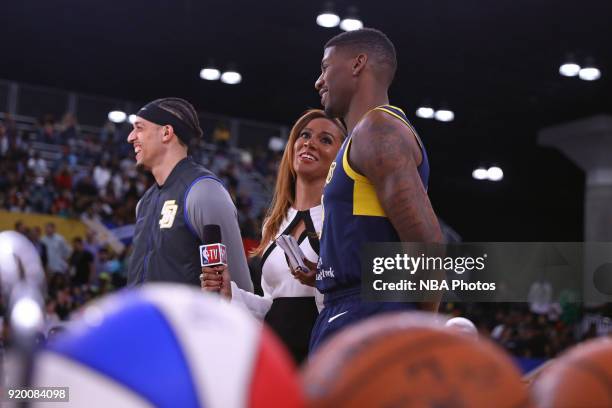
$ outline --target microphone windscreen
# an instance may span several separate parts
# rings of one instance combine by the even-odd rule
[[[209,224],[204,226],[204,230],[203,235],[204,235],[203,240],[204,245],[207,245],[217,243],[222,243],[222,238],[221,233],[220,226],[215,224]]]

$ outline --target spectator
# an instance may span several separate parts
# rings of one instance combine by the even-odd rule
[[[2,157],[6,156],[9,150],[11,144],[7,133],[6,130],[4,123],[0,123],[0,157]]]
[[[58,133],[55,128],[55,121],[52,115],[45,115],[42,120],[42,126],[39,130],[39,139],[45,143],[53,144],[57,144],[60,142]]]
[[[46,269],[48,264],[47,247],[42,243],[41,238],[42,233],[40,226],[33,226],[30,230],[29,238],[37,250],[41,258],[42,266]]]
[[[60,126],[60,138],[61,142],[65,144],[70,140],[74,140],[78,137],[77,120],[74,114],[68,112],[63,116],[61,125]]]
[[[228,145],[231,135],[230,131],[226,123],[222,122],[216,126],[213,132],[213,140],[216,145],[221,149],[227,149]]]
[[[94,257],[92,253],[84,249],[82,237],[76,237],[73,241],[73,251],[69,261],[69,263],[71,270],[72,281],[73,285],[78,285],[89,284],[92,282],[95,275],[94,261]]]
[[[17,220],[14,225],[14,229],[15,231],[27,236],[27,229],[25,225],[22,220]]]
[[[91,206],[98,194],[96,187],[90,174],[87,174],[79,180],[75,188],[74,208],[77,213],[81,213]]]
[[[64,189],[56,198],[52,206],[51,212],[57,215],[66,217],[72,215],[72,210],[71,212],[73,202],[72,198],[72,194],[69,189]]]
[[[41,213],[50,213],[52,205],[54,193],[51,186],[46,181],[45,177],[38,176],[30,186],[28,190],[28,201],[34,212]]]
[[[27,165],[28,169],[32,170],[36,176],[41,177],[46,176],[49,172],[46,161],[40,157],[40,155],[38,152],[34,152],[29,160],[28,159]]]
[[[72,190],[72,174],[68,167],[68,165],[63,163],[56,173],[54,179],[54,185],[59,189],[65,189]]]
[[[102,161],[98,162],[94,169],[93,173],[93,177],[96,187],[101,191],[105,190],[111,178],[111,172],[105,159]]]
[[[40,240],[47,247],[48,263],[48,271],[49,275],[58,274],[62,275],[66,274],[68,267],[67,260],[71,251],[63,236],[56,232],[56,228],[54,223],[48,223],[45,227],[45,236]]]
[[[99,265],[100,269],[96,272],[98,276],[105,274],[111,276],[116,273],[120,273],[121,264],[112,251],[106,247],[100,248],[99,255],[100,260]]]

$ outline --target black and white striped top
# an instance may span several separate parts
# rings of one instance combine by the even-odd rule
[[[312,296],[317,298],[317,308],[322,309],[322,297],[315,288],[303,284],[293,277],[285,255],[282,249],[272,241],[266,249],[262,257],[262,272],[261,285],[264,295],[258,296],[238,288],[236,284],[232,281],[232,303],[240,304],[247,307],[255,317],[263,319],[269,310],[274,299],[282,297],[307,297]],[[275,238],[290,233],[302,219],[305,225],[305,230],[298,239],[298,243],[305,256],[309,261],[317,263],[319,255],[319,242],[317,237],[322,227],[322,209],[320,205],[306,210],[300,211],[290,208],[285,219],[281,225]]]

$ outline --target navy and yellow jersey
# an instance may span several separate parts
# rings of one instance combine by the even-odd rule
[[[368,242],[395,242],[400,241],[398,234],[383,210],[373,185],[369,179],[355,171],[349,164],[348,155],[351,144],[350,134],[343,144],[330,167],[323,193],[323,226],[320,243],[320,255],[316,280],[316,289],[325,294],[338,290],[359,286],[361,281],[361,272],[360,255],[362,247]],[[422,161],[417,169],[426,191],[429,177],[429,165],[427,155],[421,140],[401,109],[388,105],[383,105],[373,109],[387,113],[390,120],[399,120],[409,127],[415,135],[422,153]]]

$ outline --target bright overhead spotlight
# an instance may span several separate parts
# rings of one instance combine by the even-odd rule
[[[222,82],[228,84],[232,85],[237,84],[241,82],[242,78],[241,74],[236,71],[232,70],[228,70],[223,73],[220,78]]]
[[[587,81],[593,81],[598,79],[601,77],[601,73],[599,69],[595,66],[593,58],[587,58],[584,65],[580,70],[578,75],[580,79]]]
[[[120,123],[124,122],[127,118],[127,116],[125,112],[121,111],[112,111],[108,113],[108,119],[112,122],[116,123]]]
[[[430,107],[422,106],[423,107],[419,107],[416,111],[416,115],[421,118],[428,119],[430,119],[434,117],[434,109]]]
[[[489,180],[494,181],[499,181],[503,179],[504,175],[502,169],[496,166],[491,166],[487,171],[487,175]]]
[[[205,80],[209,80],[211,81],[218,80],[221,76],[221,74],[219,70],[215,68],[209,67],[205,68],[200,71],[200,77]]]
[[[577,76],[581,68],[578,64],[570,62],[561,65],[559,69],[559,73],[564,76],[568,77],[572,77]]]
[[[128,117],[128,119],[129,123],[133,125],[135,122],[137,118],[138,117],[134,114],[130,114]]]
[[[363,24],[361,20],[357,19],[349,18],[344,18],[340,23],[340,28],[345,31],[351,31],[358,30],[362,28],[363,28]]]
[[[579,78],[583,80],[590,81],[598,80],[601,76],[601,73],[599,69],[595,67],[586,67],[579,70]]]
[[[317,16],[317,17],[316,21],[318,25],[327,28],[332,28],[337,26],[340,22],[340,17],[337,15],[333,13],[322,13]]]
[[[477,180],[484,180],[488,178],[488,172],[485,168],[481,167],[479,167],[472,172],[472,177]]]
[[[338,26],[340,22],[340,17],[334,12],[332,3],[326,3],[325,7],[324,7],[322,12],[317,16],[316,21],[318,25],[326,28],[330,28]]]
[[[358,30],[363,28],[363,22],[359,19],[357,9],[354,7],[349,7],[347,11],[346,17],[340,22],[340,28],[345,31],[351,31]]]
[[[446,109],[439,109],[441,110],[437,110],[434,114],[435,119],[442,122],[449,122],[454,120],[454,112],[450,110]]]

